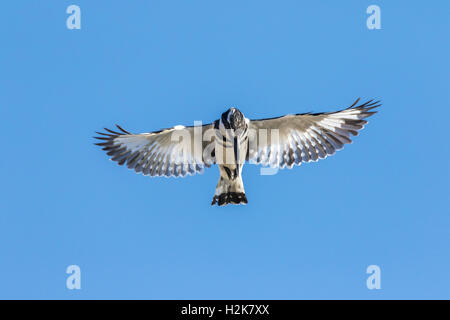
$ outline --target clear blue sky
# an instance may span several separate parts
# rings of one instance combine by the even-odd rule
[[[449,1],[111,1],[21,1],[2,2],[0,17],[0,105],[2,125],[0,244],[0,298],[115,299],[285,299],[336,298],[341,299],[450,298],[449,125],[450,113],[449,64]],[[288,113],[331,111],[351,104],[356,97],[382,99],[383,106],[353,143],[332,157],[271,176],[259,176],[259,166],[245,165],[243,174],[249,205],[219,208],[210,206],[218,177],[217,167],[208,170],[202,175],[180,179],[152,178],[141,176],[108,160],[106,155],[92,144],[94,131],[118,123],[132,132],[147,132],[178,124],[193,124],[193,120],[213,121],[228,107],[236,106],[249,118],[276,116]],[[66,7],[72,3],[81,6],[82,30],[66,29]],[[81,266],[82,290],[66,290],[66,267],[73,264]],[[381,266],[381,291],[366,289],[366,267],[373,264]],[[372,3],[381,6],[381,30],[366,29],[366,8]]]

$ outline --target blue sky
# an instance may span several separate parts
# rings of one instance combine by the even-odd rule
[[[22,1],[3,2],[0,14],[0,105],[3,132],[1,166],[0,239],[0,298],[58,299],[450,299],[450,216],[448,192],[449,170],[448,120],[450,116],[449,65],[449,2],[391,1],[138,1]],[[289,113],[331,111],[350,105],[357,97],[381,99],[384,105],[355,140],[331,158],[262,177],[257,166],[245,165],[243,176],[249,202],[247,206],[210,207],[218,177],[218,168],[209,169],[202,175],[180,179],[152,178],[141,176],[108,160],[105,154],[93,145],[93,131],[118,123],[132,132],[146,132],[180,124],[192,125],[194,120],[213,121],[226,109],[235,105],[249,118],[270,117]],[[66,9],[71,3],[81,6],[82,30],[66,29]],[[81,266],[82,290],[66,289],[66,267],[73,264]],[[366,29],[366,8],[373,3],[381,6],[381,30]],[[366,267],[373,264],[381,267],[381,290],[366,289]]]

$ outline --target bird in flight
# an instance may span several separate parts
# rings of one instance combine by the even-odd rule
[[[335,112],[290,114],[281,117],[253,120],[247,119],[237,108],[231,108],[224,112],[219,119],[210,124],[185,127],[179,124],[175,127],[147,133],[133,134],[116,125],[119,132],[105,128],[106,132],[96,132],[102,136],[94,138],[101,140],[98,144],[115,161],[120,165],[126,164],[129,169],[133,169],[138,173],[151,176],[180,177],[202,173],[205,168],[217,164],[220,172],[220,176],[211,205],[247,204],[242,177],[242,169],[245,162],[282,169],[325,158],[351,142],[351,135],[356,136],[368,121],[363,120],[377,112],[371,110],[380,106],[380,102],[371,100],[358,105],[359,98],[349,108]]]

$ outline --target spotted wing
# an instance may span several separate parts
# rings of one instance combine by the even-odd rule
[[[96,132],[102,136],[94,137],[102,141],[98,143],[111,159],[121,165],[126,164],[128,168],[133,169],[137,172],[145,175],[156,176],[176,177],[181,176],[192,175],[203,172],[205,167],[209,167],[215,162],[214,155],[214,141],[203,141],[201,133],[199,137],[197,131],[193,132],[195,127],[176,126],[172,128],[150,133],[132,134],[117,125],[120,132],[118,132],[105,128],[106,132]],[[198,127],[201,132],[213,128],[211,124]]]
[[[357,106],[358,98],[353,105],[346,109],[340,111],[314,114],[309,113],[283,116],[278,118],[255,120],[249,120],[249,146],[247,159],[250,163],[282,168],[286,167],[290,168],[294,165],[299,165],[303,162],[317,161],[335,153],[336,150],[342,149],[345,144],[351,143],[351,135],[356,136],[368,121],[363,120],[377,112],[371,110],[382,105],[377,101],[372,100]]]

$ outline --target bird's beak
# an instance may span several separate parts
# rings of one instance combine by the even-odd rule
[[[236,176],[239,176],[239,158],[240,160],[239,154],[239,150],[238,137],[234,137],[234,146],[233,144],[234,150],[235,159],[236,169]]]

